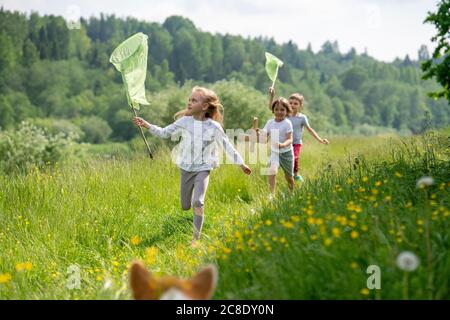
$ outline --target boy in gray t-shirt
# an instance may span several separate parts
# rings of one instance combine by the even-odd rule
[[[288,118],[291,122],[293,126],[293,138],[294,160],[294,176],[295,180],[303,180],[300,174],[298,174],[299,166],[299,157],[302,145],[302,139],[303,127],[306,127],[312,136],[317,139],[320,143],[327,144],[330,142],[326,139],[321,139],[312,127],[311,127],[305,114],[301,113],[303,109],[304,105],[304,97],[298,93],[294,93],[289,97],[289,101],[292,111],[293,116],[291,116]]]
[[[302,145],[302,139],[303,127],[306,127],[312,136],[317,139],[320,143],[325,144],[329,144],[329,140],[320,138],[316,132],[309,124],[307,117],[302,112],[304,105],[304,97],[298,93],[294,93],[289,96],[289,102],[292,112],[292,116],[288,117],[292,124],[293,128],[293,140],[294,162],[294,179],[300,181],[304,179],[298,174],[299,166],[299,157]],[[274,88],[270,87],[269,90],[270,99],[269,100],[269,108],[270,108],[275,92]]]

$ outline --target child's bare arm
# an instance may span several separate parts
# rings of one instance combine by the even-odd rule
[[[307,128],[310,133],[315,139],[321,143],[325,144],[329,144],[329,141],[326,139],[324,139],[320,138],[320,137],[312,127],[308,126],[307,127]]]
[[[293,140],[293,136],[292,132],[286,134],[286,141],[282,143],[279,143],[279,148],[283,148],[289,146],[291,143],[292,145]]]
[[[268,106],[270,111],[272,111],[272,105],[275,93],[275,89],[273,87],[269,87],[269,104]]]

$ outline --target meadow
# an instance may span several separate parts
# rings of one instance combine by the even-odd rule
[[[0,175],[0,299],[131,299],[128,283],[128,266],[133,260],[140,259],[157,275],[172,274],[188,278],[203,264],[213,262],[219,266],[219,280],[215,299],[450,299],[450,257],[449,218],[450,181],[449,130],[437,132],[430,131],[420,136],[401,137],[394,135],[366,137],[337,136],[329,138],[331,144],[324,147],[307,136],[301,159],[301,172],[305,180],[297,185],[294,193],[289,195],[282,174],[278,174],[278,194],[274,201],[268,201],[268,185],[265,177],[259,174],[259,166],[252,166],[253,175],[246,177],[237,166],[224,165],[212,172],[208,191],[202,239],[198,248],[190,248],[192,232],[192,211],[182,211],[179,202],[179,171],[171,161],[169,148],[162,148],[155,152],[154,160],[149,160],[143,150],[130,158],[117,156],[111,159],[95,157],[85,161],[31,170],[28,174]],[[404,251],[412,251],[420,262],[415,270],[408,272],[399,268],[395,259]],[[367,289],[368,265],[377,265],[381,273],[381,289]],[[432,177],[434,181],[417,186],[417,181],[424,176]],[[72,280],[76,272],[82,277],[78,288],[74,288]]]

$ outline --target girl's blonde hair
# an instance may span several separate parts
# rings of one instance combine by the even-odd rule
[[[276,106],[277,105],[281,106],[285,108],[287,112],[287,115],[285,116],[289,116],[292,114],[292,110],[288,100],[286,98],[280,97],[274,101],[273,102],[271,107],[272,111],[273,114],[274,110],[274,109]]]
[[[304,102],[305,100],[303,96],[304,95],[302,95],[298,93],[294,93],[289,96],[289,99],[293,99],[298,101],[300,105],[300,107],[303,107],[304,106]]]
[[[208,103],[208,108],[205,114],[206,118],[210,118],[218,122],[223,126],[223,107],[216,93],[209,89],[199,86],[195,86],[192,90],[193,93],[195,91],[200,93],[202,97],[204,103]],[[174,116],[174,118],[177,119],[185,115],[187,108],[178,112]]]

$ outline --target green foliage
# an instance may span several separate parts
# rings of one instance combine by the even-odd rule
[[[450,0],[441,0],[437,5],[437,12],[429,12],[427,17],[424,22],[433,24],[437,30],[437,34],[430,39],[434,42],[438,43],[432,54],[432,58],[423,62],[421,66],[424,72],[423,79],[435,78],[439,84],[440,83],[443,88],[437,91],[431,92],[430,96],[436,99],[442,97],[444,97],[450,104],[450,44],[449,40],[450,28]]]
[[[82,118],[77,121],[81,129],[84,133],[84,137],[83,141],[96,144],[106,143],[108,139],[112,132],[112,130],[106,121],[98,117],[94,116],[89,116],[91,117]]]
[[[26,122],[22,122],[17,130],[0,131],[0,170],[6,173],[25,173],[34,167],[43,168],[46,166],[53,165],[62,160],[69,154],[71,145],[73,138],[65,135],[61,133],[56,135],[51,135],[44,130],[36,127]]]
[[[263,101],[270,83],[264,68],[264,52],[269,51],[282,59],[285,63],[279,71],[279,79],[276,85],[277,95],[288,96],[297,91],[305,96],[307,103],[305,111],[315,129],[337,132],[348,132],[362,125],[391,128],[418,133],[423,130],[424,113],[429,112],[433,126],[446,126],[450,117],[450,109],[445,101],[429,99],[424,93],[441,90],[434,80],[422,81],[418,62],[426,60],[428,48],[422,46],[419,51],[419,61],[406,57],[390,63],[378,62],[367,54],[358,54],[353,48],[346,54],[340,52],[338,42],[326,41],[318,53],[314,53],[310,47],[302,51],[292,42],[278,44],[271,38],[244,38],[240,36],[213,34],[198,30],[191,20],[178,16],[169,17],[162,24],[145,22],[130,17],[125,19],[107,15],[81,20],[81,29],[68,30],[62,17],[40,15],[36,13],[28,15],[0,9],[0,95],[0,126],[7,128],[19,123],[25,118],[46,117],[66,119],[73,122],[80,118],[94,116],[104,119],[112,130],[109,140],[122,141],[133,139],[137,132],[131,123],[121,78],[108,61],[111,52],[125,38],[137,32],[149,34],[149,59],[146,86],[148,96],[155,95],[155,104],[143,110],[144,115],[149,114],[155,123],[165,125],[172,121],[173,114],[182,109],[192,86],[199,84],[224,90],[224,97],[218,96],[224,100],[226,125],[248,127],[251,115],[258,116],[265,120]],[[444,60],[442,56],[432,58],[437,62]],[[244,112],[241,120],[235,111]],[[444,78],[450,72],[440,71]],[[89,142],[97,139],[85,137]],[[232,94],[233,86],[238,92]],[[224,80],[231,81],[228,86]]]

